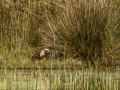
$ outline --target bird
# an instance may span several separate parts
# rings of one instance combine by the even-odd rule
[[[49,52],[49,49],[45,49],[41,50],[35,53],[31,58],[32,61],[36,60],[34,59],[39,59],[40,60],[44,58],[46,54],[50,53]]]

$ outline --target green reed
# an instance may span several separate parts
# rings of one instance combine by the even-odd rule
[[[1,67],[4,66],[9,66],[14,67],[19,66],[23,67],[24,66],[31,66],[31,64],[30,57],[34,54],[36,49],[39,50],[43,48],[50,48],[50,50],[56,50],[66,54],[68,58],[74,58],[80,60],[89,65],[93,64],[95,67],[104,66],[112,66],[116,64],[118,64],[120,53],[119,55],[120,47],[120,41],[120,22],[119,11],[120,13],[119,4],[120,2],[116,0],[117,1],[103,1],[93,2],[94,0],[90,2],[86,0],[67,0],[69,1],[61,0],[63,1],[57,0],[45,0],[37,1],[33,0],[23,1],[16,0],[16,1],[11,0],[7,1],[1,0],[0,5],[0,50],[0,63]],[[72,59],[66,59],[69,60],[68,63]]]
[[[100,72],[92,70],[74,70],[76,71],[68,70],[43,70],[25,70],[27,71],[21,70],[13,71],[9,70],[3,71],[2,69],[2,74],[0,76],[1,81],[0,82],[0,89],[10,89],[14,90],[18,89],[26,89],[33,90],[31,89],[47,90],[52,89],[56,90],[60,89],[65,90],[91,90],[89,89],[96,90],[109,90],[111,89],[118,90],[119,86],[119,75],[120,73],[118,72],[100,71]]]

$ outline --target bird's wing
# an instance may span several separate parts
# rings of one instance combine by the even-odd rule
[[[45,54],[45,50],[42,50],[40,53],[40,57],[44,56]]]

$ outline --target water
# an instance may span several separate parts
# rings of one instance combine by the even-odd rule
[[[0,90],[2,89],[3,90],[9,89],[16,90],[22,90],[20,89],[27,90],[120,90],[120,72],[118,71],[110,72],[112,71],[99,71],[91,70],[85,69],[87,70],[1,70],[0,73]]]

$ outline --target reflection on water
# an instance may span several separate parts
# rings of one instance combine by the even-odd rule
[[[119,90],[120,88],[120,75],[119,71],[117,72],[109,72],[101,71],[101,72],[89,70],[1,70],[0,73],[0,90],[7,89],[17,90],[21,89],[36,90]]]

